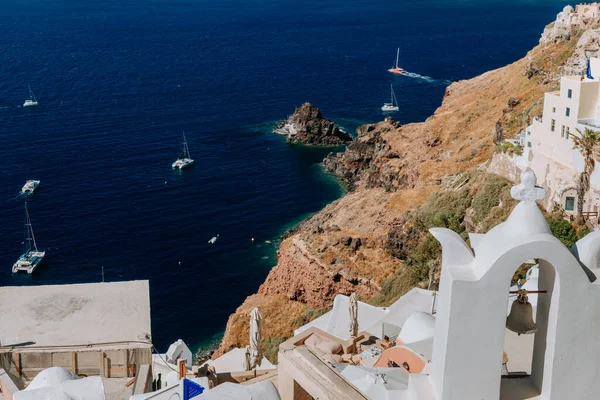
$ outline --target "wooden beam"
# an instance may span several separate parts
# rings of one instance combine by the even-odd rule
[[[185,378],[187,374],[186,361],[185,359],[179,359],[178,361],[178,365],[179,379],[181,379]]]
[[[99,354],[99,376],[101,377],[105,377],[105,372],[104,361],[105,355],[103,351],[100,351]]]
[[[14,353],[15,361],[14,359],[16,371],[20,378],[21,377],[22,377],[21,357],[20,353],[16,352]]]
[[[71,362],[72,364],[71,366],[73,373],[77,375],[78,374],[77,357],[77,352],[72,352]]]
[[[520,294],[518,293],[523,292],[526,294],[540,294],[547,293],[547,290],[536,290],[532,291],[526,290],[523,290],[519,291],[511,291],[508,293],[513,294]]]

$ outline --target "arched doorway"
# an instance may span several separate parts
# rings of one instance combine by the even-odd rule
[[[500,400],[522,400],[534,398],[542,393],[544,374],[544,369],[547,341],[549,316],[553,290],[556,277],[556,270],[551,263],[543,259],[536,259],[534,278],[527,281],[523,289],[531,291],[543,291],[547,293],[536,293],[530,292],[528,296],[533,309],[533,318],[538,329],[534,334],[526,335],[520,335],[508,329],[505,330],[504,354],[507,359],[503,369],[500,391]],[[509,294],[508,311],[510,312],[512,302],[516,300],[517,294]]]

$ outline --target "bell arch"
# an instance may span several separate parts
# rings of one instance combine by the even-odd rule
[[[569,372],[559,367],[565,362],[572,366],[577,364],[576,360],[566,361],[570,356],[560,351],[575,339],[565,331],[559,331],[559,320],[563,323],[562,316],[570,313],[570,306],[581,302],[576,300],[590,286],[590,280],[578,261],[569,250],[552,236],[551,240],[537,240],[511,248],[496,260],[481,280],[503,282],[503,286],[495,290],[499,303],[504,304],[505,314],[508,307],[510,281],[518,266],[530,259],[539,259],[539,289],[548,292],[537,297],[536,324],[538,330],[535,335],[531,371],[531,381],[540,392],[543,398],[569,398],[567,393],[562,396],[550,396],[553,391],[552,382],[564,379]],[[498,330],[502,337],[501,343],[504,344],[506,315],[499,315],[496,322]],[[498,358],[503,354],[500,350]]]
[[[581,326],[582,316],[577,307],[583,302],[592,285],[580,263],[566,247],[550,234],[541,233],[506,248],[497,255],[476,253],[473,262],[468,265],[443,265],[433,357],[432,378],[436,395],[446,400],[491,399],[500,397],[502,355],[504,348],[506,313],[508,308],[510,281],[518,266],[530,259],[541,259],[539,288],[548,290],[548,294],[538,296],[537,322],[538,328],[534,345],[531,380],[537,386],[544,400],[570,398],[573,381],[599,390],[594,368],[585,372],[572,368],[590,355],[578,348],[574,352],[572,344],[578,340],[581,332],[573,330],[573,326]],[[486,271],[479,277],[475,271]],[[466,394],[463,388],[470,388]]]

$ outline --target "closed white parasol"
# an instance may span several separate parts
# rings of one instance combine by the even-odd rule
[[[349,329],[351,338],[356,338],[358,334],[358,298],[354,292],[349,299],[349,312],[350,318]]]
[[[250,343],[246,350],[246,354],[245,369],[249,371],[261,365],[263,356],[261,348],[262,340],[262,316],[259,310],[255,306],[250,315]]]

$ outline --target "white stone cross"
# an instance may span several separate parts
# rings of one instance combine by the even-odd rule
[[[511,190],[511,195],[513,199],[523,202],[534,202],[538,200],[543,200],[546,194],[546,190],[542,187],[536,186],[536,177],[533,171],[530,171],[521,173],[521,183],[512,187]]]

